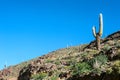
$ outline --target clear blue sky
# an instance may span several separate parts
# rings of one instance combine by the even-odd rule
[[[98,24],[98,19],[99,13],[103,13],[104,23],[104,32],[103,37],[107,36],[107,35],[116,31],[120,30],[120,9],[119,11],[120,5],[120,1],[118,0],[0,0],[0,69],[2,69],[7,62],[7,66],[16,64],[48,53],[48,52],[56,50],[60,48],[64,48],[68,45],[70,46],[74,46],[79,45],[84,43],[88,43],[93,40],[94,40],[94,38],[91,31],[93,25],[96,25],[98,30],[99,22]]]

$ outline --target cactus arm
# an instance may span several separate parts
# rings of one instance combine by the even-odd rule
[[[103,32],[103,20],[102,13],[100,13],[99,20],[99,35],[102,36]]]
[[[93,26],[92,31],[95,38],[96,36],[96,30],[94,26]]]

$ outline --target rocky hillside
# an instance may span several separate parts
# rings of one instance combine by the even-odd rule
[[[6,80],[4,79],[11,80],[120,80],[120,31],[119,31],[110,35],[101,41],[101,49],[99,52],[96,48],[95,41],[94,41],[87,45],[83,45],[72,47],[67,48],[54,51],[48,54],[37,58],[27,62],[14,66],[9,67],[0,71],[0,75],[1,79],[0,80]]]

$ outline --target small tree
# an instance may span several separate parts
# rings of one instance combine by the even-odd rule
[[[93,30],[93,34],[96,39],[96,46],[99,51],[101,47],[100,42],[101,38],[100,37],[102,36],[103,32],[103,20],[102,13],[100,13],[99,18],[99,31],[100,32],[96,33],[96,29],[93,25],[92,32]]]

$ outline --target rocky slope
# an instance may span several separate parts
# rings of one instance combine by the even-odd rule
[[[95,43],[95,41],[94,41],[87,45],[83,45],[74,47],[71,47],[54,51],[48,54],[37,58],[27,62],[11,67],[5,69],[0,72],[0,74],[1,80],[7,79],[8,80],[120,80],[120,31],[119,31],[110,35],[101,41],[101,51],[96,50]]]

